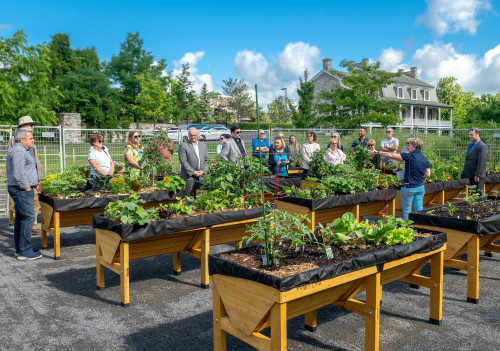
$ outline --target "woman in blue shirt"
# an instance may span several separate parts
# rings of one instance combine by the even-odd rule
[[[401,198],[404,218],[407,219],[412,205],[413,205],[415,211],[419,211],[423,209],[423,198],[425,193],[424,184],[424,178],[431,176],[430,167],[428,161],[421,151],[424,142],[419,138],[410,138],[407,141],[407,153],[376,152],[372,152],[372,155],[376,153],[398,161],[405,161],[404,174],[404,183],[401,189]]]
[[[282,137],[276,137],[274,143],[274,151],[269,157],[269,165],[272,170],[274,175],[281,176],[288,176],[287,167],[290,161],[289,160],[289,155],[285,151],[285,143]]]

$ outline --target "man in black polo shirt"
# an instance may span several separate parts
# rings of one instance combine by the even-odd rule
[[[366,137],[367,132],[366,128],[362,127],[360,127],[359,130],[358,135],[359,133],[359,139],[353,142],[351,147],[353,148],[352,152],[354,155],[354,149],[359,145],[366,147],[368,146],[368,140]]]

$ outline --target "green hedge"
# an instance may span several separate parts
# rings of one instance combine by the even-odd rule
[[[292,129],[296,127],[292,124],[284,124],[280,126],[279,125],[275,125],[271,123],[266,123],[262,122],[260,125],[261,129],[265,129],[267,130],[270,124],[274,128],[278,127],[286,129]],[[255,122],[243,122],[239,124],[239,125],[242,130],[257,130],[257,123]]]

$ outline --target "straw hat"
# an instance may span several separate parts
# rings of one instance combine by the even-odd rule
[[[19,117],[18,123],[18,127],[19,127],[25,124],[36,124],[30,116],[24,116],[20,118]]]

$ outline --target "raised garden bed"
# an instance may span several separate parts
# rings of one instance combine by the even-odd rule
[[[390,189],[385,190],[379,190],[353,194],[341,195],[319,199],[305,199],[293,197],[284,197],[280,199],[276,205],[277,208],[292,213],[304,214],[308,216],[312,230],[317,224],[327,224],[340,217],[345,213],[352,212],[358,221],[365,216],[373,216],[377,217],[383,214],[391,215],[395,215],[395,208],[396,190]]]
[[[91,225],[93,220],[93,215],[104,213],[104,209],[108,203],[124,199],[130,195],[120,195],[106,196],[63,199],[52,198],[41,193],[39,197],[41,207],[42,247],[47,248],[47,233],[54,236],[54,259],[60,259],[60,228],[84,225]],[[175,202],[177,197],[182,197],[186,195],[186,191],[182,191],[176,194],[166,191],[155,191],[138,194],[145,202],[144,207],[148,208],[157,206],[164,203]]]
[[[104,273],[104,267],[120,275],[121,295],[121,306],[127,306],[130,300],[129,285],[129,269],[131,260],[173,253],[173,260],[174,274],[181,274],[181,252],[184,252],[201,260],[201,286],[205,288],[209,287],[208,261],[209,246],[233,242],[239,242],[244,235],[247,224],[255,222],[255,218],[262,216],[262,209],[250,209],[245,211],[227,211],[217,213],[155,221],[143,226],[136,224],[125,225],[109,219],[101,215],[95,215],[93,225],[96,231],[96,257],[97,287],[102,290],[105,286]]]
[[[423,207],[432,207],[445,204],[447,202],[455,202],[463,200],[463,194],[467,194],[469,181],[468,179],[457,179],[448,181],[428,183],[424,184],[425,192],[423,203]],[[401,193],[402,189],[397,191],[396,206],[396,210],[402,211]]]
[[[493,252],[500,252],[500,245],[494,243],[500,239],[500,202],[495,196],[490,196],[480,199],[479,203],[489,201],[495,201],[487,206],[482,216],[476,211],[477,218],[469,215],[465,212],[471,209],[471,205],[464,201],[451,204],[455,209],[453,215],[438,215],[435,213],[442,213],[447,206],[439,206],[417,212],[410,213],[409,218],[422,227],[437,230],[442,230],[447,232],[448,236],[448,247],[444,254],[444,265],[456,269],[467,271],[467,302],[477,303],[479,299],[479,251],[484,250],[486,255],[491,256]],[[461,255],[467,253],[467,260],[462,260]]]
[[[305,314],[305,328],[312,331],[317,327],[316,310],[331,303],[365,316],[365,350],[379,350],[379,332],[380,304],[382,297],[382,285],[397,280],[401,280],[430,288],[430,321],[438,325],[442,318],[443,258],[443,252],[446,247],[446,234],[433,231],[431,235],[408,244],[392,246],[370,253],[300,273],[280,278],[270,273],[250,268],[220,257],[225,254],[209,256],[209,266],[213,281],[213,314],[214,350],[226,350],[226,334],[228,333],[261,350],[287,350],[287,320]],[[430,260],[431,271],[430,278],[419,274],[420,269]],[[360,292],[366,292],[366,303],[355,298]],[[267,327],[271,327],[270,338],[260,333]]]
[[[497,195],[500,191],[500,173],[496,173],[488,175],[487,176],[485,180],[485,185],[484,194],[491,195]]]

